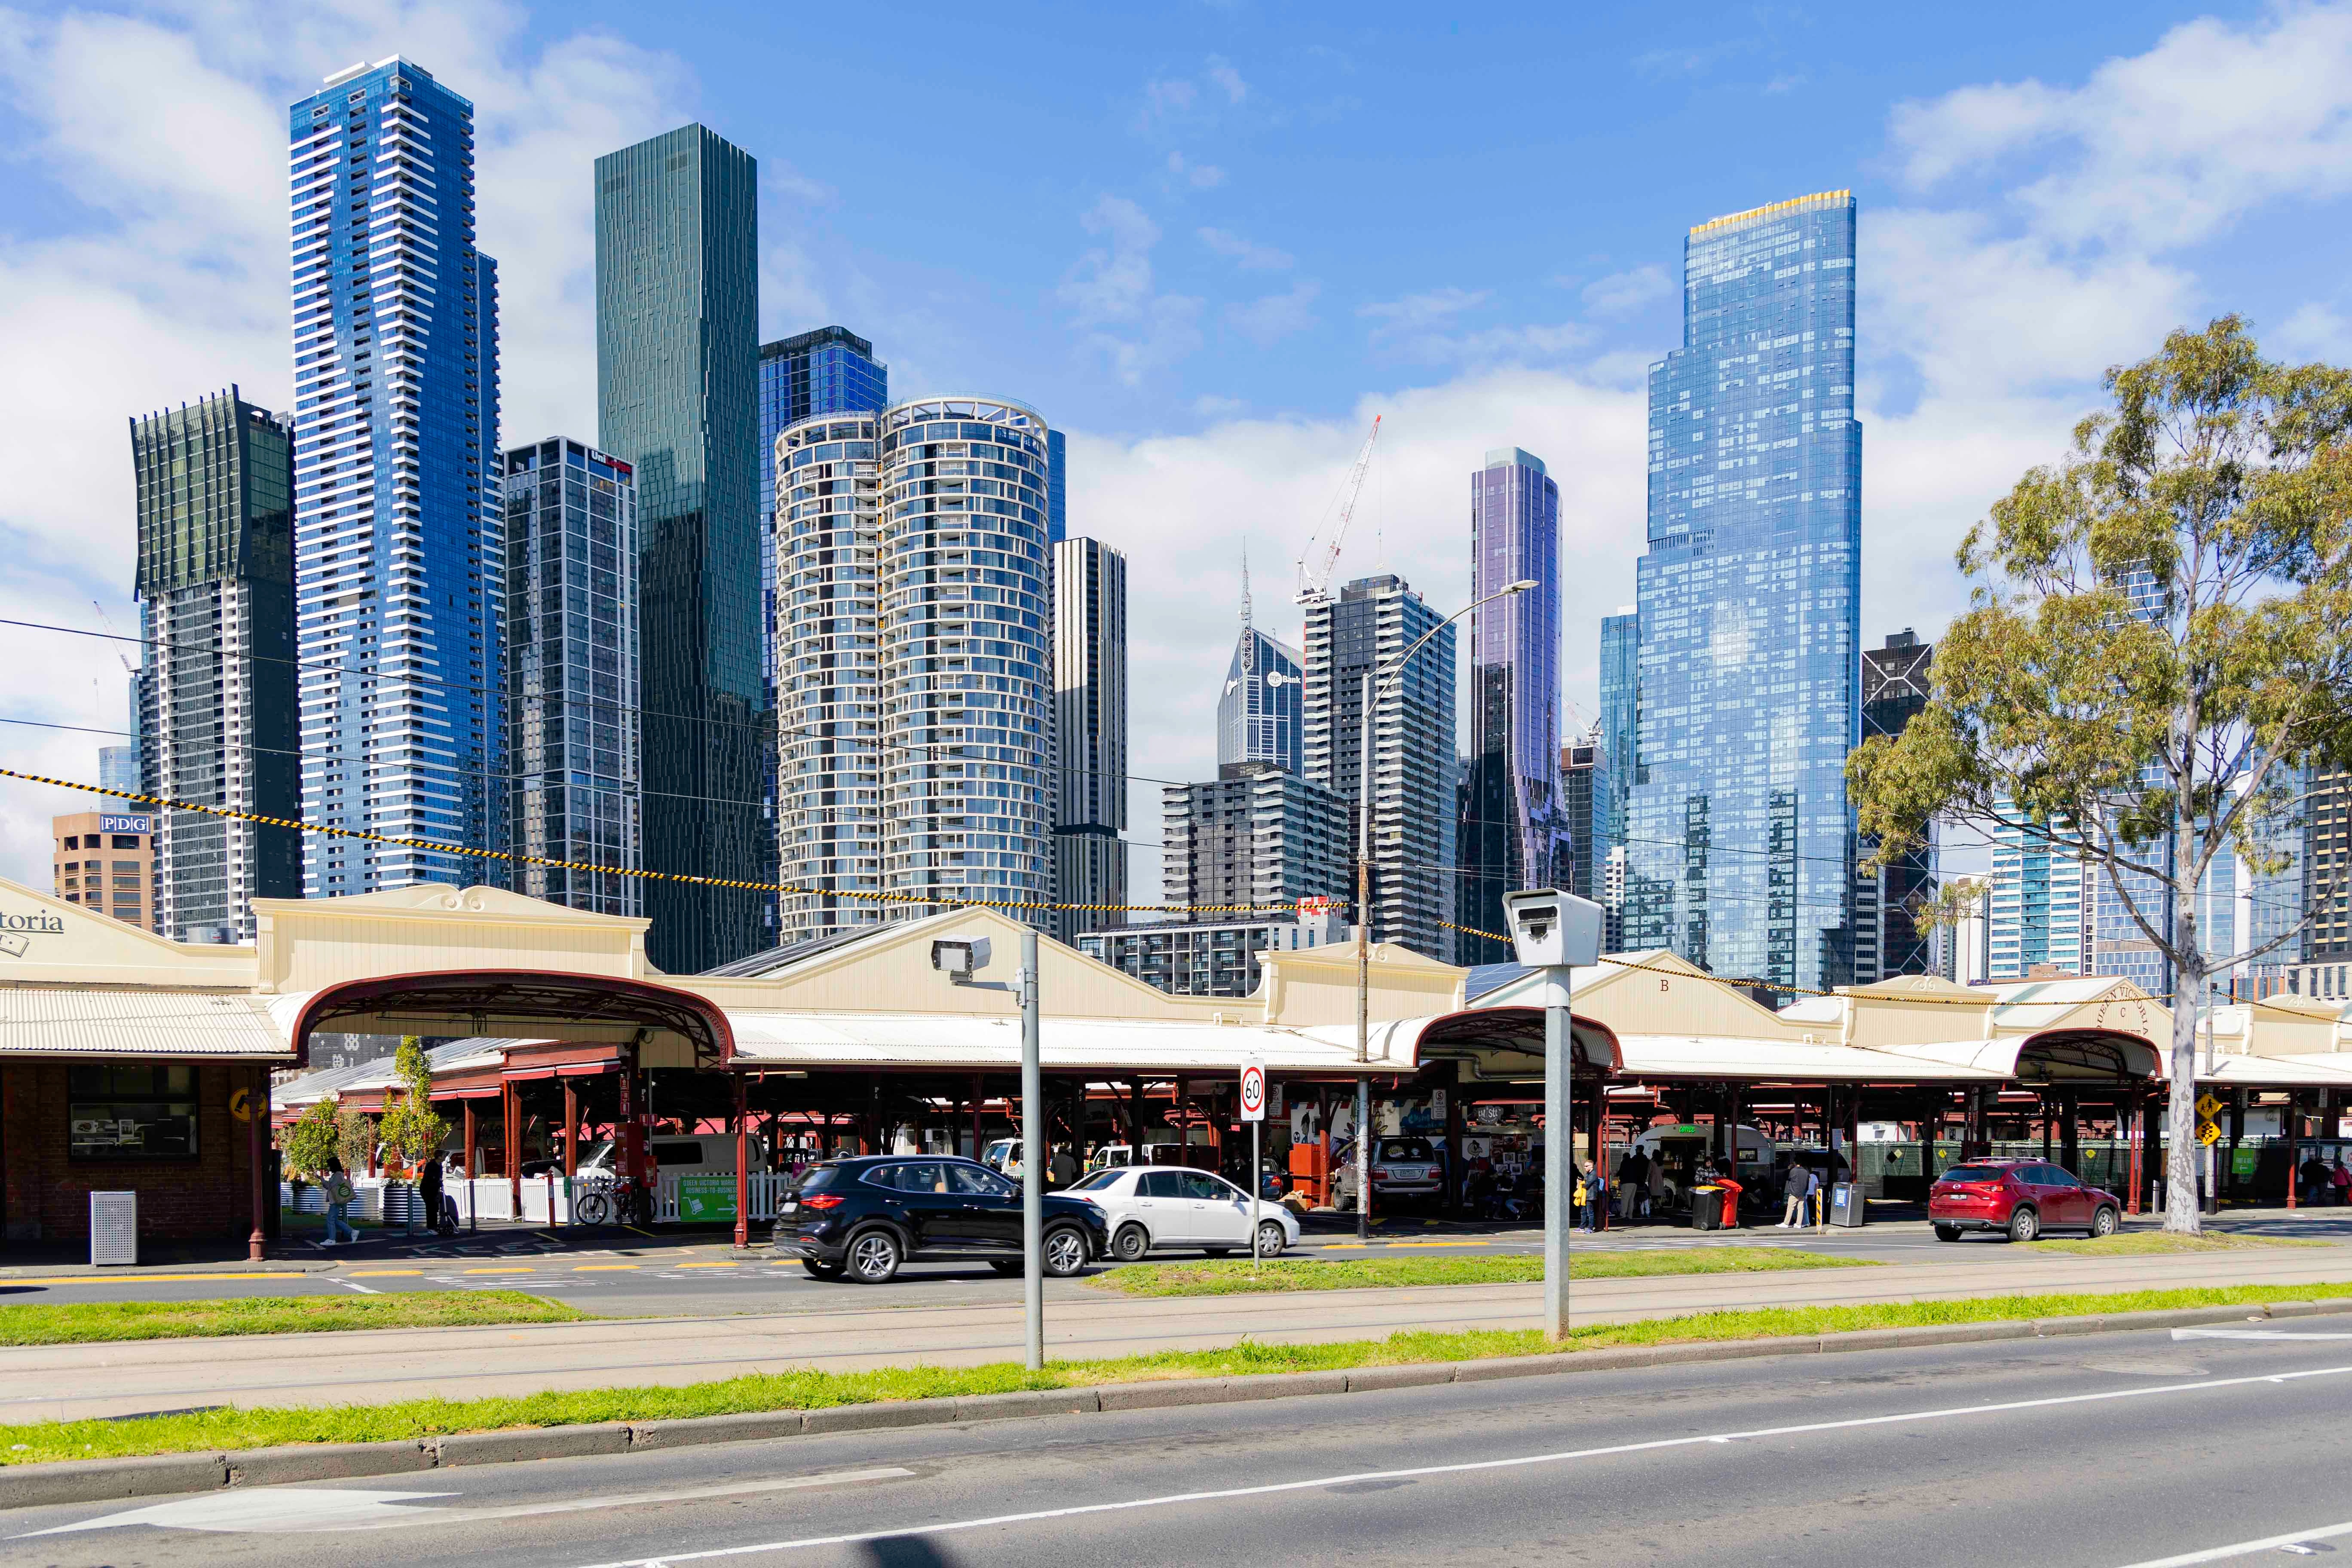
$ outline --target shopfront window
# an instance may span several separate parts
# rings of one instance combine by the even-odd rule
[[[68,1071],[69,1153],[74,1158],[99,1160],[143,1160],[194,1157],[198,1153],[194,1067],[187,1065],[157,1066],[76,1066]]]

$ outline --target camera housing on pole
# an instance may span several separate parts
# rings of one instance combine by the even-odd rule
[[[972,984],[977,973],[987,967],[991,960],[991,942],[985,936],[935,939],[930,945],[931,968],[948,976],[951,983],[960,985]]]
[[[1598,963],[1603,925],[1601,905],[1555,889],[1506,893],[1502,902],[1517,960],[1545,973],[1545,1081],[1546,1136],[1544,1163],[1545,1327],[1548,1339],[1565,1341],[1569,1331],[1569,1247],[1573,1184],[1571,970]]]

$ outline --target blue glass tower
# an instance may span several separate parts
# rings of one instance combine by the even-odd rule
[[[1649,369],[1648,550],[1638,564],[1638,715],[1627,848],[1626,946],[1670,948],[1719,975],[1756,979],[1785,990],[1842,984],[1852,973],[1854,835],[1842,770],[1859,736],[1859,584],[1861,428],[1853,416],[1855,204],[1847,191],[1800,197],[1700,224],[1686,237],[1685,344]]]
[[[1301,655],[1255,627],[1244,557],[1242,626],[1217,708],[1218,760],[1221,776],[1236,776],[1244,763],[1271,763],[1288,773],[1298,774],[1303,767],[1303,674]]]
[[[761,500],[759,400],[757,179],[755,160],[701,125],[688,125],[595,161],[599,447],[634,469],[637,487],[646,869],[761,883],[772,881],[776,842],[761,794],[774,744],[760,599]],[[770,944],[774,899],[751,890],[647,879],[648,956],[667,973],[698,973]]]
[[[1066,517],[1066,439],[1063,432],[1049,430],[1047,434],[1047,522],[1049,545],[1057,544],[1067,536]]]
[[[1638,700],[1639,616],[1635,606],[1627,605],[1601,623],[1600,682],[1600,727],[1601,742],[1607,754],[1608,785],[1595,798],[1596,865],[1604,863],[1609,851],[1624,844],[1627,799],[1633,771]]]
[[[1457,923],[1473,931],[1504,931],[1503,895],[1523,888],[1566,887],[1571,876],[1570,836],[1560,808],[1559,525],[1559,489],[1539,458],[1516,447],[1491,450],[1471,481],[1472,594],[1474,602],[1497,594],[1513,582],[1534,581],[1538,588],[1483,605],[1472,613],[1470,749],[1460,800],[1456,843],[1459,867]],[[1468,964],[1509,961],[1509,943],[1466,934],[1460,936],[1459,961]]]
[[[501,510],[492,490],[499,399],[496,265],[476,250],[471,106],[414,64],[396,57],[335,74],[320,92],[291,105],[294,559],[304,815],[316,823],[454,846],[500,848],[505,838],[500,683],[503,563]],[[498,861],[334,837],[308,844],[305,896],[336,896],[421,881],[496,880]]]

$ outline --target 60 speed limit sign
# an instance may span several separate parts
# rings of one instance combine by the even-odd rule
[[[1261,1121],[1265,1118],[1266,1103],[1265,1077],[1263,1062],[1251,1058],[1243,1066],[1240,1081],[1240,1116],[1245,1121]]]

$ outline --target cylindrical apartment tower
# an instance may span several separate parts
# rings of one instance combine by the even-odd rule
[[[1034,411],[1008,400],[940,396],[898,403],[881,416],[882,502],[878,541],[883,795],[882,877],[886,892],[919,897],[892,910],[914,916],[971,901],[1047,904],[1053,897],[1051,766],[1054,763],[1047,507],[1047,426]],[[1052,923],[1044,908],[1006,912],[1041,927]]]
[[[781,431],[774,445],[779,865],[783,885],[811,891],[780,895],[780,941],[788,946],[885,919],[883,903],[853,895],[880,891],[883,820],[879,743],[877,615],[878,416],[835,414],[807,418]]]

